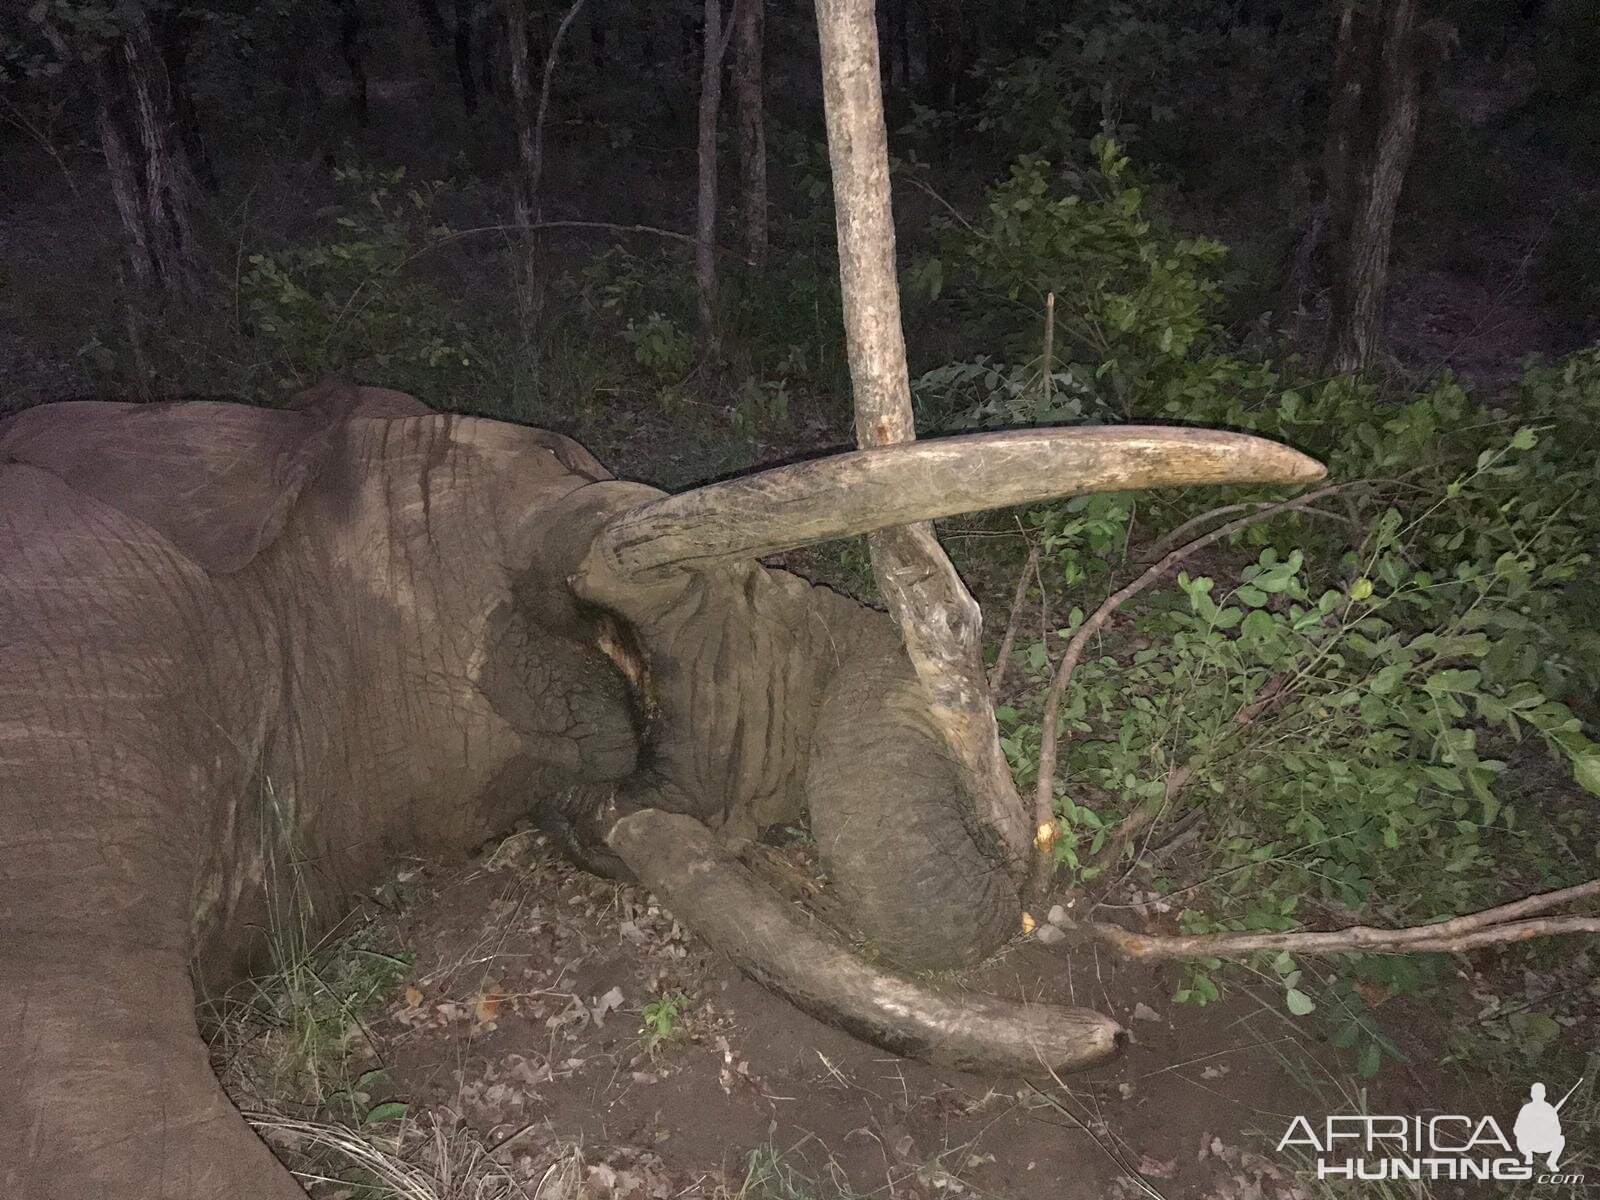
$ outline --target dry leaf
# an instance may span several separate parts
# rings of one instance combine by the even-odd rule
[[[1377,1008],[1390,998],[1390,992],[1381,984],[1375,981],[1367,979],[1358,979],[1355,984],[1355,988],[1370,1008]]]

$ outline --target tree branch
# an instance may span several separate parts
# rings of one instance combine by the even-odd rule
[[[1537,895],[1485,910],[1432,923],[1393,929],[1353,926],[1338,930],[1271,933],[1217,933],[1193,935],[1143,935],[1106,922],[1085,922],[1061,926],[1066,930],[1108,944],[1124,957],[1154,960],[1241,956],[1262,951],[1281,950],[1307,954],[1370,953],[1375,954],[1450,953],[1547,936],[1600,933],[1600,916],[1536,916],[1558,906],[1600,896],[1600,879]]]
[[[1031,548],[1027,559],[1018,577],[1008,617],[1008,622],[989,681],[991,696],[997,701],[1009,666],[1009,660],[1014,648],[1022,606],[1031,574],[1037,574],[1039,568],[1040,546],[1036,543]]]

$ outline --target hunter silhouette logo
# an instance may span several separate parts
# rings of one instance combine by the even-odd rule
[[[1524,1155],[1525,1162],[1530,1165],[1536,1155],[1548,1155],[1545,1166],[1554,1172],[1566,1143],[1558,1113],[1582,1082],[1582,1077],[1554,1107],[1545,1100],[1546,1088],[1542,1082],[1535,1082],[1530,1089],[1530,1099],[1519,1111],[1513,1130],[1518,1151]]]
[[[1292,1147],[1312,1159],[1317,1179],[1378,1180],[1527,1180],[1542,1184],[1582,1185],[1583,1174],[1555,1174],[1568,1143],[1559,1113],[1584,1081],[1580,1078],[1555,1105],[1548,1102],[1544,1083],[1533,1083],[1512,1127],[1510,1139],[1494,1116],[1333,1114],[1323,1118],[1319,1128],[1304,1116],[1296,1116],[1276,1147],[1281,1152]],[[1542,1171],[1535,1167],[1535,1158],[1544,1158]]]

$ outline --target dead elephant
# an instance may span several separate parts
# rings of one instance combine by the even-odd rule
[[[746,970],[814,1013],[894,1050],[960,1066],[1014,1070],[1079,1067],[1113,1052],[1118,1026],[1094,1013],[947,996],[863,963],[806,928],[725,850],[727,840],[808,813],[829,873],[866,934],[905,966],[942,967],[986,955],[1017,929],[1019,890],[975,820],[888,618],[756,560],[775,551],[910,521],[1092,490],[1247,480],[1301,482],[1320,469],[1291,450],[1238,435],[1174,429],[1029,431],[838,455],[672,496],[615,479],[570,439],[493,421],[437,414],[399,393],[326,386],[292,412],[217,403],[46,405],[0,421],[0,1196],[297,1197],[303,1194],[226,1101],[194,1023],[195,986],[224,987],[259,957],[274,895],[292,886],[323,920],[375,883],[398,853],[466,851],[536,811],[581,861],[634,875]]]

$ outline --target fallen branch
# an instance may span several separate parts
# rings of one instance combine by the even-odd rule
[[[1485,910],[1432,923],[1393,929],[1359,926],[1330,931],[1304,931],[1273,933],[1215,933],[1192,935],[1143,935],[1106,922],[1084,922],[1059,925],[1067,932],[1106,943],[1125,957],[1152,960],[1237,957],[1259,952],[1283,950],[1304,954],[1366,953],[1375,954],[1452,953],[1546,936],[1600,933],[1600,916],[1536,916],[1562,905],[1600,896],[1600,880],[1536,895]]]

